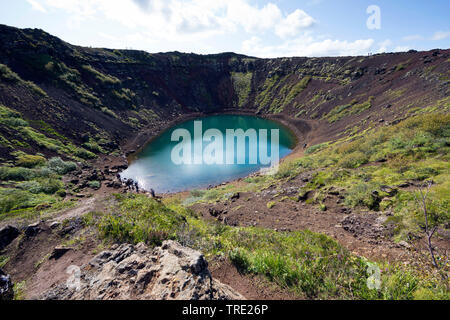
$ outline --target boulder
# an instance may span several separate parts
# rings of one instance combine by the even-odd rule
[[[71,250],[73,249],[59,246],[54,248],[49,258],[50,259],[58,260],[60,258],[66,253]]]
[[[244,297],[226,285],[212,278],[207,262],[201,253],[190,248],[184,247],[174,241],[165,241],[162,246],[152,249],[142,243],[137,245],[125,244],[113,247],[109,250],[101,252],[89,262],[81,267],[80,271],[79,284],[75,288],[69,287],[65,283],[57,285],[42,295],[42,299],[71,300],[122,300],[127,299],[150,300],[230,300],[244,299]]]
[[[25,229],[25,235],[28,237],[32,237],[37,235],[41,230],[40,226],[40,222],[38,222],[27,226]]]
[[[18,236],[20,232],[19,231],[16,227],[8,225],[0,229],[0,250],[4,249],[7,246]]]

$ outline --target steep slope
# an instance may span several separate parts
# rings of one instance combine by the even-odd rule
[[[227,110],[244,111],[262,114],[282,114],[294,118],[316,121],[321,124],[316,136],[322,136],[319,140],[328,139],[348,130],[358,131],[383,121],[394,121],[425,107],[448,108],[449,50],[439,50],[378,55],[366,57],[258,59],[229,53],[202,56],[193,54],[171,53],[151,54],[139,51],[84,48],[70,45],[38,29],[18,29],[0,25],[0,59],[1,69],[0,104],[19,112],[35,130],[58,140],[58,133],[75,144],[97,154],[115,150],[126,141],[144,128],[149,128],[153,134],[165,123],[196,112],[207,113]],[[11,150],[39,151],[49,155],[57,153],[23,134],[18,136],[16,128],[1,126],[1,156],[12,160]],[[68,156],[79,157],[84,152],[74,152]],[[82,158],[94,157],[86,153]]]
[[[373,55],[365,57],[260,59],[228,53],[206,56],[174,52],[153,54],[138,51],[83,48],[66,43],[40,30],[0,27],[0,226],[15,225],[0,230],[8,235],[0,253],[0,267],[12,276],[16,297],[41,296],[45,285],[62,284],[66,268],[75,260],[84,263],[113,243],[145,243],[152,247],[171,239],[204,253],[211,264],[212,276],[251,298],[289,297],[316,299],[332,298],[365,299],[448,299],[448,255],[450,234],[448,152],[450,144],[449,92],[450,50]],[[301,141],[293,154],[283,162],[276,176],[257,175],[212,188],[155,198],[125,190],[115,175],[126,166],[125,155],[171,124],[191,117],[226,112],[255,114],[280,120],[289,125]],[[424,214],[416,201],[420,188],[430,188],[426,202],[434,235],[432,249],[426,243]],[[369,269],[383,268],[378,289],[367,285]],[[52,257],[54,251],[66,252],[58,263]],[[96,294],[95,288],[85,287],[86,298]],[[429,255],[431,249],[438,261],[433,265]],[[127,276],[117,275],[125,284],[130,280]],[[120,293],[112,288],[110,298]],[[18,236],[20,228],[26,236]],[[42,219],[49,223],[35,223]]]

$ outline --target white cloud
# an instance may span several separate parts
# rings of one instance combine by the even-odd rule
[[[49,7],[63,10],[71,15],[71,27],[78,26],[72,22],[79,22],[89,19],[103,17],[119,23],[128,28],[145,28],[155,36],[161,35],[165,38],[173,36],[176,40],[177,35],[188,35],[205,33],[206,36],[234,32],[242,28],[248,33],[258,33],[269,31],[283,38],[294,37],[301,31],[313,25],[315,20],[302,10],[298,9],[289,14],[283,14],[277,4],[269,3],[261,7],[250,4],[248,0],[167,0],[63,0],[27,0],[39,8],[44,3]]]
[[[46,13],[47,11],[40,3],[34,0],[27,0],[27,1],[32,7],[32,9],[43,13]]]
[[[450,31],[438,31],[436,32],[435,32],[431,39],[436,41],[441,40],[443,40],[449,37],[450,37]]]
[[[383,53],[388,52],[389,49],[388,48],[393,44],[391,40],[389,39],[387,39],[379,43],[379,47],[380,46],[377,52],[379,53]]]
[[[418,34],[414,34],[416,35],[409,35],[402,38],[403,41],[413,41],[424,40],[424,37]]]
[[[260,38],[254,37],[243,42],[242,47],[243,54],[254,55],[260,57],[270,58],[279,57],[308,56],[339,56],[362,55],[366,55],[370,50],[374,43],[374,39],[357,40],[352,42],[327,39],[320,41],[315,41],[313,37],[309,36],[298,38],[298,39],[286,41],[278,46],[265,45]]]
[[[57,13],[61,11],[69,15],[68,24],[69,28],[82,28],[85,22],[98,27],[95,31],[104,46],[131,47],[153,51],[168,51],[173,50],[186,51],[191,50],[198,53],[210,53],[220,51],[236,51],[241,44],[243,53],[263,57],[288,56],[307,56],[360,55],[369,52],[375,41],[371,39],[348,41],[337,40],[314,33],[312,28],[317,22],[311,15],[300,9],[288,12],[282,12],[274,0],[260,7],[250,0],[85,0],[29,0],[46,9]],[[113,30],[102,28],[102,24],[106,25],[111,22],[118,27]],[[250,39],[241,43],[246,38]]]
[[[278,24],[277,24],[275,28],[275,32],[279,37],[284,38],[293,37],[299,34],[299,32],[305,29],[311,27],[316,21],[302,10],[298,9],[289,15]]]

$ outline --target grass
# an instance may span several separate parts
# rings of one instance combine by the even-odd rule
[[[0,255],[0,268],[2,268],[7,264],[10,259],[8,256],[6,256],[2,255],[1,257]]]
[[[430,194],[430,206],[433,213],[440,218],[440,226],[446,226],[450,221],[450,205],[449,200],[450,186],[447,181],[450,175],[448,162],[450,129],[450,114],[422,114],[410,118],[394,126],[371,130],[356,135],[351,140],[343,139],[337,142],[310,147],[306,152],[307,156],[281,165],[277,178],[290,179],[302,172],[314,170],[313,178],[299,193],[313,192],[315,196],[311,201],[320,206],[322,197],[332,189],[339,190],[344,199],[344,203],[347,207],[374,210],[393,210],[394,216],[391,220],[396,226],[394,236],[396,240],[407,240],[422,233],[419,227],[423,221],[414,199],[413,190],[403,191],[396,186],[406,183],[416,183],[429,179],[434,181]],[[385,185],[398,191],[394,194],[389,194],[383,191]]]
[[[10,217],[27,215],[40,212],[39,207],[47,207],[59,203],[65,196],[65,186],[60,176],[76,169],[76,164],[71,162],[66,162],[58,158],[53,158],[48,161],[42,161],[41,157],[32,159],[31,164],[27,156],[20,154],[16,165],[25,165],[25,167],[10,167],[4,166],[0,167],[0,179],[8,183],[8,187],[0,187],[0,219],[6,219]],[[24,163],[20,162],[25,158],[28,160]]]
[[[306,89],[308,85],[311,80],[311,76],[305,76],[305,77],[295,84],[289,92],[283,104],[285,106],[290,104],[302,91]]]
[[[233,72],[232,74],[232,78],[234,89],[238,98],[238,105],[239,107],[243,107],[247,101],[250,94],[251,88],[251,83],[253,75],[251,72],[244,73],[238,72]]]
[[[121,83],[121,81],[115,77],[110,75],[105,74],[93,68],[93,67],[89,65],[85,65],[81,67],[86,71],[91,74],[99,81],[103,84],[105,84],[112,85]]]
[[[7,65],[1,64],[0,65],[0,79],[4,80],[8,82],[20,83],[22,85],[27,87],[37,94],[44,97],[48,97],[47,93],[40,87],[31,81],[26,81],[22,79],[19,75],[11,70]]]
[[[371,108],[373,101],[374,97],[370,96],[367,101],[362,103],[358,103],[356,99],[352,100],[349,104],[343,105],[338,106],[334,108],[327,114],[322,117],[322,119],[326,119],[329,123],[333,123],[338,121],[347,116],[351,115],[355,115],[359,114],[368,109]]]
[[[75,159],[84,159],[84,160],[96,158],[96,154],[83,148],[78,147],[67,141],[67,139],[57,133],[49,125],[45,125],[43,130],[45,133],[39,131],[31,126],[29,121],[23,119],[20,113],[0,104],[0,123],[14,132],[18,138],[20,138],[22,142],[30,143],[34,143],[41,147],[58,153],[67,156],[71,156]],[[56,138],[49,137],[47,134],[49,134],[56,137]],[[42,123],[38,126],[43,127]]]
[[[143,241],[152,246],[160,245],[165,239],[175,239],[181,243],[202,251],[207,257],[226,256],[241,272],[262,276],[301,297],[316,299],[411,299],[421,297],[438,297],[448,299],[448,294],[436,278],[427,278],[412,270],[407,270],[400,266],[390,266],[382,273],[380,290],[370,289],[366,285],[369,265],[375,265],[365,259],[352,254],[342,247],[334,240],[324,235],[309,231],[281,232],[254,227],[237,228],[205,221],[190,210],[181,205],[178,200],[170,200],[165,205],[143,195],[117,195],[118,205],[114,212],[109,214],[91,214],[87,220],[90,225],[96,225],[102,237],[118,242],[130,242],[135,243]],[[384,271],[384,265],[379,265]]]

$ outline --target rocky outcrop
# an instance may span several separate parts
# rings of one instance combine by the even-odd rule
[[[12,300],[14,298],[14,294],[13,287],[10,276],[5,273],[0,268],[0,301]]]
[[[10,226],[9,225],[0,229],[0,250],[4,249],[7,245],[8,245],[18,236],[20,232],[19,231],[16,227]]]
[[[226,285],[213,279],[208,269],[208,265],[203,255],[199,252],[183,246],[173,241],[165,241],[162,246],[152,250],[144,244],[133,245],[127,244],[115,246],[110,250],[102,252],[81,268],[79,275],[79,282],[70,280],[70,285],[61,284],[42,295],[42,299],[73,300],[122,300],[126,299],[153,300],[235,300],[245,298]]]

